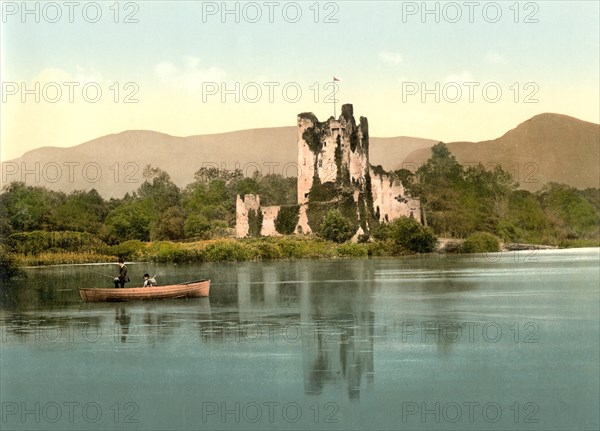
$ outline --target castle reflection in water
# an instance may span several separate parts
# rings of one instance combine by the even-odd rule
[[[362,269],[362,265],[356,265],[351,274],[345,274],[343,281],[338,278],[332,280],[314,279],[308,266],[298,265],[291,269],[294,273],[282,273],[281,268],[261,265],[258,272],[251,265],[238,270],[237,297],[240,322],[256,322],[258,318],[271,325],[269,316],[275,317],[279,324],[269,332],[269,336],[291,341],[301,338],[304,387],[305,394],[321,394],[327,385],[344,386],[350,399],[359,399],[361,388],[374,382],[374,366],[373,353],[375,317],[371,310],[372,292],[371,280],[372,274]],[[281,315],[290,315],[290,324],[281,323]]]

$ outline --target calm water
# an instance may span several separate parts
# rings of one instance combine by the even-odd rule
[[[137,280],[145,272],[156,273],[159,283],[186,281],[206,276],[213,280],[210,299],[114,304],[82,304],[77,294],[78,286],[109,286],[117,265],[69,266],[27,270],[30,278],[1,288],[0,394],[2,413],[0,429],[178,429],[332,429],[455,429],[498,430],[599,429],[599,250],[580,250],[509,253],[499,256],[451,257],[429,256],[425,258],[188,265],[129,264],[130,275]]]

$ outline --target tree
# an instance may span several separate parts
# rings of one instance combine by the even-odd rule
[[[231,171],[214,167],[203,167],[196,171],[194,175],[195,182],[191,185],[200,183],[206,185],[211,183],[216,180],[222,181],[226,184],[229,184],[234,181],[244,178],[242,171],[238,169]]]
[[[101,230],[101,235],[107,243],[113,244],[128,240],[134,240],[149,241],[152,224],[158,220],[152,208],[152,202],[148,199],[138,199],[131,202],[122,204],[114,209],[109,213]]]
[[[217,220],[224,221],[229,225],[235,223],[235,201],[230,194],[227,189],[226,183],[222,180],[217,179],[208,184],[201,182],[196,182],[188,186],[185,191],[184,198],[184,207],[188,214],[195,216],[197,220],[206,220],[207,223]],[[196,228],[188,228],[188,231],[197,230]],[[194,220],[189,223],[196,223]]]
[[[465,237],[477,231],[495,232],[501,219],[506,219],[509,209],[509,196],[519,186],[513,180],[510,174],[497,165],[494,169],[487,169],[481,164],[464,168],[460,165],[443,142],[432,146],[432,156],[415,173],[416,182],[408,171],[397,171],[397,175],[407,182],[413,194],[417,193],[421,200],[425,222],[431,226],[436,233],[446,236]]]
[[[299,220],[299,205],[290,205],[288,206],[281,206],[277,216],[275,220],[275,227],[277,231],[282,234],[287,235],[294,233],[294,231]]]
[[[528,191],[522,190],[518,190],[510,193],[508,204],[508,210],[505,218],[501,219],[498,224],[496,232],[506,240],[515,241],[523,241],[538,242],[540,239],[540,234],[546,229],[550,227],[550,221],[543,209],[537,196]]]
[[[354,232],[352,222],[346,217],[337,209],[332,209],[326,213],[321,224],[320,235],[325,239],[339,243],[345,242],[352,238]]]
[[[445,143],[440,142],[431,148],[432,154],[425,164],[418,168],[415,175],[417,180],[424,216],[424,223],[432,225],[436,232],[444,233],[450,235],[456,235],[454,228],[458,225],[454,219],[454,215],[460,210],[459,191],[462,187],[463,177],[463,169],[449,150]]]
[[[64,230],[94,233],[98,232],[107,213],[106,203],[94,188],[90,191],[74,191],[67,196],[65,201],[53,210],[50,218],[54,227],[59,230]]]
[[[159,214],[168,208],[176,206],[180,204],[180,200],[181,194],[179,188],[172,182],[168,173],[158,168],[153,168],[148,164],[144,169],[143,176],[146,180],[142,184],[137,191],[138,196],[143,199],[150,199],[153,207]]]
[[[184,232],[186,237],[197,237],[207,239],[207,235],[211,227],[211,222],[203,215],[194,213],[189,215],[185,221],[184,226]]]
[[[261,202],[265,205],[291,205],[297,203],[297,179],[292,177],[287,178],[277,174],[267,174],[269,175],[261,176],[258,180],[258,192],[261,198]]]
[[[560,236],[570,238],[577,238],[589,233],[597,231],[599,219],[599,217],[594,205],[587,200],[574,188],[563,184],[551,183],[543,187],[539,195],[544,210],[548,216],[553,222],[560,232]]]
[[[185,236],[184,227],[186,219],[185,211],[179,207],[170,207],[163,212],[158,221],[151,231],[151,238],[154,240],[174,240],[183,239]]]
[[[1,226],[4,230],[3,234],[6,235],[15,232],[24,232],[44,229],[51,230],[53,227],[51,219],[52,211],[63,203],[65,199],[64,193],[51,191],[43,187],[28,186],[21,182],[12,182],[4,188],[0,197],[0,216],[8,222]]]
[[[423,193],[419,186],[416,175],[408,169],[403,168],[393,172],[394,176],[401,182],[405,190],[412,196],[419,196]]]

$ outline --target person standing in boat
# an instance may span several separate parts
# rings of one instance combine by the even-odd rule
[[[123,259],[120,259],[119,262],[120,269],[119,270],[119,274],[114,280],[115,288],[123,288],[125,287],[125,283],[130,281],[130,280],[127,273],[127,268],[125,264]]]

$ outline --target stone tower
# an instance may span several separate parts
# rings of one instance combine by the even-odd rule
[[[342,105],[342,113],[339,119],[330,118],[321,124],[311,112],[298,115],[298,165],[299,169],[298,184],[298,204],[304,204],[308,202],[308,195],[314,183],[318,179],[322,185],[329,182],[344,186],[353,185],[355,189],[364,192],[369,171],[368,148],[368,123],[366,117],[361,117],[358,126],[353,116],[353,108],[350,104]]]
[[[394,176],[385,172],[382,168],[371,166],[369,162],[369,131],[367,118],[361,116],[357,124],[353,114],[353,105],[347,104],[342,106],[341,116],[337,119],[330,117],[326,122],[320,122],[313,113],[302,113],[297,116],[298,168],[297,193],[298,203],[298,222],[294,232],[306,234],[319,231],[323,216],[331,209],[337,209],[352,222],[356,230],[355,240],[362,234],[368,234],[376,224],[389,222],[401,216],[412,217],[420,221],[420,201],[407,195],[403,186]],[[237,211],[238,219],[238,236],[246,236],[248,231],[247,214],[250,208],[254,209],[259,197],[247,196],[243,200],[238,197]],[[261,234],[278,234],[274,227],[274,221],[280,208],[270,208],[256,209],[262,212],[264,222]]]

